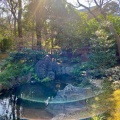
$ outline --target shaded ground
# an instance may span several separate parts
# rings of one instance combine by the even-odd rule
[[[0,61],[8,57],[9,55],[6,53],[0,53]]]
[[[2,64],[2,60],[3,60],[9,56],[7,53],[0,53],[0,67]]]

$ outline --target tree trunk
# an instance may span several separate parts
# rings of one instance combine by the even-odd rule
[[[34,46],[34,19],[32,22],[32,50]]]
[[[115,29],[113,25],[111,23],[108,27],[109,31],[112,33],[113,33],[114,38],[115,38],[118,50],[118,55],[120,59],[120,38]]]
[[[42,48],[41,40],[41,36],[42,26],[42,21],[39,17],[39,12],[36,12],[36,29],[37,43],[37,48],[40,49]]]
[[[15,49],[17,48],[18,43],[16,37],[16,19],[14,19],[14,37]]]
[[[41,41],[41,28],[39,26],[41,25],[37,26],[37,22],[36,24],[36,30],[37,42],[37,48],[40,49],[42,48]]]
[[[23,47],[23,41],[22,36],[23,38],[22,33],[22,20],[21,22],[22,16],[22,0],[18,0],[18,22],[17,20],[18,24],[18,32],[19,44],[18,42],[19,45],[18,50],[21,50]]]
[[[22,0],[18,0],[19,5],[18,3],[19,6],[18,11],[18,37],[21,38],[22,38],[22,20],[21,22],[22,14]]]
[[[117,32],[114,27],[112,23],[111,23],[107,26],[105,27],[110,31],[108,32],[112,33],[115,39],[117,45],[119,60],[120,58],[120,37],[117,33]],[[95,14],[91,12],[91,10],[88,11],[93,15],[93,16],[96,20],[97,21],[100,23],[102,23],[102,20],[98,18],[94,15]],[[103,11],[99,11],[101,12],[101,16],[102,14],[104,18],[105,21],[106,19],[106,17],[104,12]]]
[[[107,29],[112,33],[113,33],[114,37],[116,41],[118,52],[119,58],[120,60],[120,37],[117,33],[117,32],[112,24],[111,23],[108,27],[107,25]],[[105,21],[106,19],[106,14],[103,9],[103,7],[105,3],[104,2],[106,1],[102,0],[99,2],[96,0],[94,0],[95,5],[96,5],[99,10],[101,14],[101,16],[102,14]],[[83,4],[80,4],[82,3],[78,0],[77,0],[78,6],[81,7],[81,6],[89,11],[90,14],[93,15],[93,16],[99,23],[103,23],[102,22],[94,13],[91,9]]]

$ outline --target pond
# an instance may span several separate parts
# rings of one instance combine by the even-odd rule
[[[39,83],[34,83],[30,84],[24,84],[20,86],[5,92],[0,96],[0,120],[58,120],[60,114],[60,118],[64,118],[59,120],[74,120],[85,119],[89,117],[91,117],[92,111],[91,113],[91,109],[88,109],[86,101],[86,99],[88,99],[93,96],[93,92],[88,88],[83,88],[75,87],[71,85],[63,86],[63,88],[58,92],[54,89],[53,88],[49,88],[43,84]],[[65,111],[65,116],[61,116],[62,115],[64,114],[64,109]],[[96,114],[99,114],[99,111],[96,111]]]
[[[47,107],[46,103],[44,101],[50,96],[55,95],[55,94],[51,89],[45,88],[42,84],[42,86],[39,84],[25,84],[27,85],[23,85],[17,88],[15,88],[9,91],[3,93],[0,97],[0,120],[50,120],[53,116],[53,115],[46,111],[46,107]]]

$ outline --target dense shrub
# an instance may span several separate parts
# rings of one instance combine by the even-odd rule
[[[3,38],[1,41],[1,51],[4,52],[5,52],[10,49],[10,48],[12,44],[12,40],[7,38]]]
[[[21,77],[26,75],[30,73],[31,72],[33,77],[35,76],[34,67],[37,61],[41,59],[45,56],[45,52],[43,51],[36,51],[25,49],[21,52],[10,53],[10,57],[5,60],[4,63],[1,68],[2,71],[0,75],[0,82],[4,83],[12,81],[14,79],[18,80],[16,79],[19,77]]]
[[[117,67],[110,68],[105,71],[105,75],[114,81],[119,80],[120,80],[120,66],[115,66]]]
[[[97,37],[93,39],[93,38],[91,39],[90,44],[90,49],[89,60],[89,64],[92,69],[97,69],[97,70],[109,68],[115,66],[117,62],[116,51],[116,45],[114,40],[109,33],[108,33],[104,30],[103,29],[96,31],[96,33]]]
[[[91,41],[89,41],[89,46],[88,61],[80,63],[79,63],[75,66],[73,71],[73,75],[75,79],[73,79],[82,83],[86,78],[87,79],[88,84],[91,79],[104,79],[104,78],[109,80],[110,78],[108,77],[111,77],[112,81],[119,80],[120,78],[118,74],[119,74],[119,71],[117,69],[115,74],[115,70],[111,70],[111,68],[109,73],[109,68],[114,67],[117,65],[116,46],[115,42],[112,36],[112,34],[109,34],[106,30],[102,29],[99,29],[95,34],[97,35],[92,38],[91,37]],[[115,89],[119,88],[120,85],[113,85],[113,87],[111,82],[111,86]],[[87,78],[82,74],[86,73],[86,77]],[[116,69],[118,68],[113,68]]]

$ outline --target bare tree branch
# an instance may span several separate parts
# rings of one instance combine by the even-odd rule
[[[18,3],[13,0],[7,0],[8,4],[9,2],[10,10],[11,12],[14,18],[14,19],[18,20],[17,16],[16,15],[16,9],[18,5]]]
[[[96,0],[94,0],[95,3],[98,8],[100,7],[100,6]]]
[[[100,6],[103,6],[104,0],[100,0]]]
[[[100,21],[91,10],[90,8],[82,4],[81,4],[79,0],[77,0],[78,5],[77,8],[83,7],[84,8],[89,11],[90,15],[91,13],[95,19],[100,22]],[[72,6],[74,7],[73,4]],[[75,8],[76,8],[76,7],[75,6]]]

